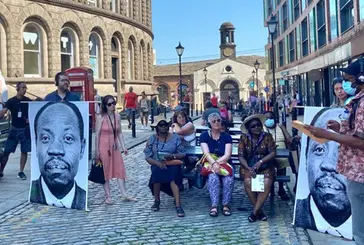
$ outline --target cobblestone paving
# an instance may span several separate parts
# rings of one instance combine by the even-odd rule
[[[120,198],[115,182],[112,182],[113,197],[115,204],[110,206],[103,204],[104,193],[101,185],[89,183],[89,212],[79,211],[34,204],[25,203],[7,212],[0,216],[0,244],[156,244],[277,244],[310,244],[303,230],[292,226],[293,203],[280,201],[276,196],[274,209],[276,214],[272,217],[270,213],[271,207],[268,200],[265,204],[264,209],[269,218],[268,222],[249,223],[247,219],[249,212],[240,212],[235,209],[243,204],[249,211],[251,208],[240,181],[236,181],[232,205],[233,214],[230,218],[221,215],[217,218],[212,218],[208,216],[209,204],[209,198],[207,189],[199,190],[195,188],[182,192],[182,203],[186,213],[186,218],[177,218],[173,203],[173,199],[167,196],[162,196],[161,210],[157,212],[150,211],[153,200],[147,184],[150,174],[150,169],[148,165],[143,159],[143,152],[144,144],[129,151],[129,155],[125,158],[128,176],[127,185],[129,192],[140,200],[136,203],[123,202]]]

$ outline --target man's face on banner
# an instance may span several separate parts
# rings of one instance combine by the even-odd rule
[[[71,108],[66,105],[60,103],[52,105],[45,109],[39,117],[37,127],[37,135],[36,148],[40,172],[46,183],[50,186],[62,186],[72,184],[78,171],[79,161],[82,157],[85,145],[85,140],[81,139],[79,124],[76,114]]]
[[[338,160],[338,150],[339,144],[333,141],[331,141],[321,144],[310,139],[308,140],[307,163],[308,181],[310,191],[315,203],[323,217],[334,227],[338,227],[348,219],[351,214],[350,203],[347,194],[346,180],[344,176],[336,172],[336,168]],[[339,116],[343,111],[339,108],[337,109],[330,109],[319,116],[314,124],[317,127],[326,128],[327,120],[335,120],[339,121]]]

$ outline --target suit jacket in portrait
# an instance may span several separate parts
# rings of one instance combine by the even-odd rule
[[[47,205],[46,199],[44,193],[41,182],[41,178],[38,179],[32,182],[30,198],[30,202],[38,203]],[[85,210],[86,206],[86,191],[79,187],[76,182],[75,189],[75,196],[73,200],[71,208],[74,209]]]
[[[305,199],[299,199],[297,200],[295,218],[295,226],[300,227],[307,229],[317,230],[314,218],[311,209],[310,204],[310,200],[311,196],[309,196]]]

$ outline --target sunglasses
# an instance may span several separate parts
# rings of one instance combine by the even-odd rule
[[[250,127],[251,129],[256,128],[260,128],[263,126],[260,124],[252,124],[254,125],[250,125]]]
[[[114,102],[109,103],[106,105],[110,107],[112,105],[116,105],[116,104],[115,100]]]
[[[170,125],[167,123],[161,123],[157,126],[162,127],[167,127]]]
[[[210,122],[214,123],[221,123],[221,119],[217,119]]]

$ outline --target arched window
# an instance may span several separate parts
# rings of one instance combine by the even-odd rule
[[[93,72],[94,77],[97,78],[99,77],[100,65],[100,38],[97,33],[93,33],[90,35],[89,42],[89,64]]]
[[[41,49],[42,41],[41,32],[40,28],[36,24],[30,23],[25,26],[23,33],[23,46],[24,58],[23,62],[24,68],[24,76],[41,76],[41,54],[42,56]]]
[[[66,28],[62,30],[60,40],[61,61],[61,70],[64,71],[70,68],[75,66],[75,53],[74,55],[75,49],[75,39],[72,30]]]
[[[139,55],[140,59],[139,67],[140,71],[140,79],[143,80],[144,78],[144,66],[143,68],[144,64],[143,49],[142,45],[140,45]]]
[[[157,90],[159,94],[158,97],[159,97],[159,101],[162,103],[164,103],[166,100],[169,101],[169,95],[168,86],[164,84],[162,84],[158,86]]]
[[[128,79],[134,79],[134,48],[133,44],[131,40],[129,40],[128,43]]]

